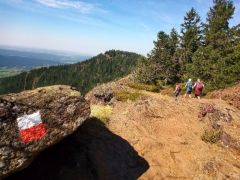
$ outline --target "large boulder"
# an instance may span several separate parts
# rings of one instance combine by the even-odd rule
[[[28,166],[39,153],[46,148],[58,142],[65,137],[71,134],[89,117],[90,111],[89,105],[84,98],[80,96],[80,93],[67,86],[51,86],[49,87],[40,88],[30,91],[25,91],[21,93],[0,96],[0,175],[0,179],[14,172],[22,169]]]
[[[89,118],[71,135],[55,145],[47,149],[38,156],[28,167],[21,171],[17,172],[6,178],[6,180],[43,180],[47,179],[54,180],[111,180],[109,179],[118,180],[130,180],[137,179],[148,170],[149,166],[148,162],[138,154],[138,152],[126,140],[110,131],[101,120],[94,118]]]

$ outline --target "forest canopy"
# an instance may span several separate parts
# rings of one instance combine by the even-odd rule
[[[33,89],[39,87],[59,84],[68,85],[75,87],[83,94],[84,94],[99,83],[102,83],[114,80],[114,79],[122,77],[130,73],[136,65],[137,59],[141,57],[141,56],[135,53],[113,50],[111,50],[104,53],[105,54],[100,54],[88,60],[76,64],[66,65],[61,65],[36,69],[26,72],[24,72],[18,75],[1,79],[0,80],[0,94],[10,93],[15,92],[19,92],[25,90]]]

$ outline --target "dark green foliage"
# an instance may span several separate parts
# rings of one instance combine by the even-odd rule
[[[195,77],[199,77],[209,84],[209,90],[220,88],[224,88],[232,84],[240,79],[239,75],[240,71],[239,66],[240,59],[238,54],[239,48],[239,28],[229,28],[229,21],[232,17],[234,12],[234,7],[232,2],[228,0],[214,0],[214,6],[210,10],[208,14],[207,21],[205,25],[204,38],[204,46],[200,47],[196,52],[193,57],[193,64],[190,73]]]
[[[204,25],[206,26],[205,31],[205,44],[206,46],[211,45],[214,49],[218,48],[222,48],[222,49],[226,48],[224,46],[228,45],[227,40],[228,42],[229,22],[229,21],[232,17],[234,13],[234,7],[232,1],[228,0],[214,0],[214,6],[210,8],[210,9],[207,15],[207,23]]]
[[[181,58],[181,69],[182,79],[186,80],[192,74],[188,73],[191,72],[191,66],[193,53],[194,54],[202,44],[202,25],[200,16],[198,14],[194,8],[190,8],[192,9],[190,11],[186,13],[183,24],[181,24],[181,50],[180,54]]]
[[[170,36],[165,33],[166,32],[161,31],[158,33],[158,37],[157,41],[153,41],[155,46],[151,53],[147,56],[149,56],[149,61],[146,67],[150,69],[146,72],[150,72],[149,76],[147,76],[149,80],[150,84],[151,83],[157,84],[158,80],[163,81],[166,83],[176,82],[177,81],[179,77],[178,78],[180,68],[179,61],[178,52],[178,48],[179,42],[178,35],[175,29],[172,29]]]
[[[188,63],[191,62],[191,56],[198,48],[201,44],[202,34],[201,26],[202,27],[201,23],[201,19],[200,17],[194,8],[190,8],[192,9],[188,12],[187,12],[185,17],[184,18],[184,22],[185,23],[181,24],[181,46],[183,49],[185,54],[184,61]]]
[[[101,54],[86,61],[80,63],[69,65],[62,65],[45,68],[36,69],[31,71],[22,73],[19,75],[7,78],[0,79],[0,92],[1,94],[13,92],[19,92],[23,90],[32,89],[43,86],[55,85],[60,84],[70,85],[76,87],[80,92],[84,94],[99,83],[102,83],[114,80],[114,79],[122,77],[130,73],[133,68],[136,64],[137,59],[142,56],[136,54],[127,52],[111,50],[105,53],[106,54]]]
[[[136,67],[133,73],[134,80],[137,82],[148,84],[150,84],[154,83],[155,75],[155,74],[153,70],[154,70],[154,68],[153,64],[149,61],[150,60],[144,57],[142,57],[138,59]]]
[[[229,27],[229,21],[232,17],[235,9],[231,0],[213,0],[213,7],[211,7],[207,15],[207,19],[205,24],[201,23],[201,18],[193,7],[185,16],[183,24],[181,24],[181,38],[173,28],[169,35],[162,31],[158,33],[157,41],[153,41],[155,46],[144,63],[142,61],[135,72],[135,81],[150,84],[158,84],[155,82],[160,82],[165,84],[174,84],[180,81],[186,81],[186,79],[191,78],[195,80],[199,78],[203,80],[205,84],[205,93],[208,91],[220,88],[224,88],[233,85],[236,81],[240,81],[240,24],[233,27]]]

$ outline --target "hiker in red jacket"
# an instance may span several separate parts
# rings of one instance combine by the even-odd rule
[[[195,92],[195,97],[199,99],[200,99],[200,97],[204,88],[204,84],[202,83],[200,79],[199,78],[195,84],[194,84],[193,88]]]
[[[174,90],[175,99],[176,101],[179,95],[180,95],[181,89],[181,85],[180,84],[176,84],[175,91]]]

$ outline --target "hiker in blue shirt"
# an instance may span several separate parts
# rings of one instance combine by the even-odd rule
[[[188,94],[189,98],[191,98],[192,88],[193,84],[192,79],[189,79],[185,86],[186,90],[186,93],[184,97],[186,98]]]

